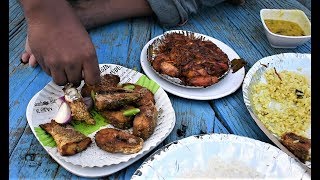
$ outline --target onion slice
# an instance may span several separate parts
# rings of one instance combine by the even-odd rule
[[[71,114],[71,110],[68,104],[66,103],[68,102],[62,102],[60,107],[59,108],[58,113],[57,113],[55,118],[54,119],[57,123],[64,124],[65,124],[71,121],[72,117]]]

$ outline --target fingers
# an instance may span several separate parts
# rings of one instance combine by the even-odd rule
[[[68,82],[73,83],[74,86],[78,87],[80,85],[82,78],[82,71],[80,63],[79,65],[72,65],[68,66],[65,70],[67,77]]]
[[[83,66],[83,72],[85,83],[89,85],[93,85],[99,83],[100,81],[100,71],[98,62],[96,56],[94,58],[90,58],[89,60],[84,61]]]
[[[38,64],[34,55],[31,55],[29,59],[29,65],[32,67],[36,67],[37,65]]]
[[[29,62],[30,54],[26,52],[24,52],[21,57],[21,62],[25,64]]]
[[[53,80],[57,85],[62,86],[66,84],[67,84],[68,81],[66,73],[65,74],[64,70],[60,70],[54,69],[56,70],[50,70],[51,74]]]

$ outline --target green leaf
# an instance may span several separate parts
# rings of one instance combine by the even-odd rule
[[[143,75],[142,75],[136,83],[136,84],[144,87],[148,89],[154,94],[156,93],[160,86],[155,82],[154,81],[149,79],[147,76]]]
[[[95,120],[97,122],[93,125],[90,125],[82,121],[71,121],[71,125],[75,128],[74,129],[82,133],[87,136],[88,135],[98,130],[99,128],[108,124],[106,120],[100,114],[94,110],[91,110],[91,114]]]
[[[39,127],[35,127],[34,129],[36,133],[36,135],[39,139],[41,143],[45,146],[52,147],[56,147],[56,144],[52,136],[46,132],[46,131]]]

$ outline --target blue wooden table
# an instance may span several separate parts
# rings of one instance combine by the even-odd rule
[[[261,8],[274,8],[299,9],[305,12],[311,21],[310,1],[302,0],[284,0],[280,1],[274,0],[248,0],[244,6],[233,6],[227,3],[222,3],[217,6],[203,10],[200,14],[194,15],[184,26],[167,29],[161,27],[150,17],[130,19],[106,25],[90,31],[91,36],[97,52],[99,63],[107,63],[118,64],[132,69],[134,68],[143,73],[140,63],[140,53],[144,45],[151,39],[167,30],[176,29],[188,30],[211,36],[223,42],[236,51],[238,55],[247,61],[246,72],[257,61],[263,57],[286,52],[311,53],[311,41],[294,49],[276,49],[270,46],[264,32],[259,13]],[[34,179],[38,178],[45,179],[85,179],[69,172],[62,167],[49,156],[33,134],[26,120],[26,108],[30,99],[52,79],[39,68],[32,68],[20,62],[20,56],[23,51],[26,37],[26,22],[21,8],[16,0],[10,0],[9,33],[10,40],[9,65],[10,94],[9,107],[9,156],[10,168],[9,175],[11,179]],[[176,114],[176,124],[171,134],[155,150],[167,143],[193,135],[208,133],[223,133],[240,135],[260,140],[272,144],[255,123],[247,110],[243,100],[241,87],[236,92],[226,97],[215,100],[203,101],[185,99],[171,94],[169,96]],[[115,179],[129,179],[144,160],[153,151],[126,168],[104,178]]]

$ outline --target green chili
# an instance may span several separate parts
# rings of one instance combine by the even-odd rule
[[[91,92],[91,97],[93,101],[94,103],[95,101],[95,93],[92,89]]]
[[[126,85],[123,87],[124,89],[133,90],[135,89],[135,86],[131,84],[127,85]]]
[[[138,108],[133,108],[131,109],[125,110],[123,113],[124,116],[133,116],[139,113],[140,111],[140,109]]]

